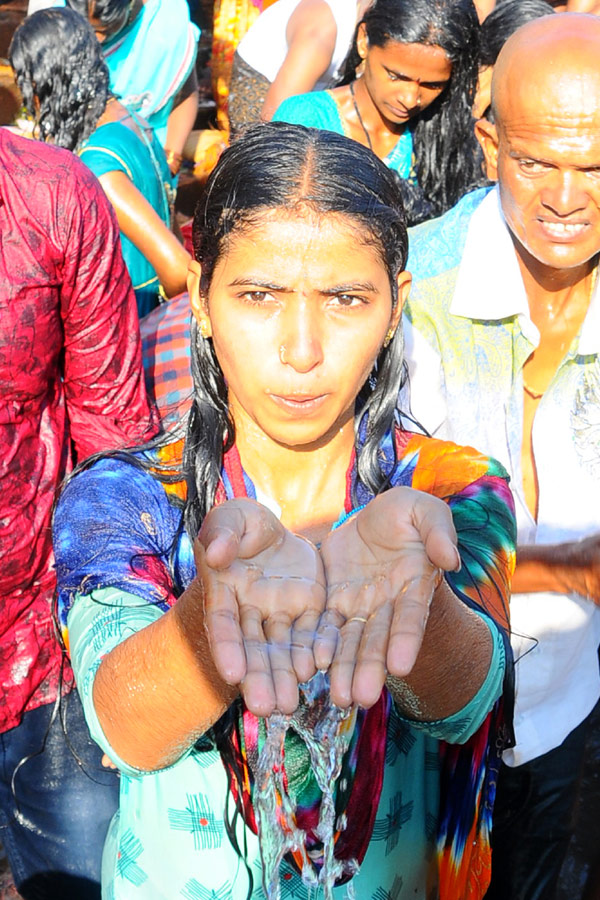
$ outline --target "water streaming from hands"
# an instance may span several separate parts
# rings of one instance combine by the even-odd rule
[[[351,737],[351,730],[343,727],[345,722],[353,713],[352,709],[340,709],[331,703],[327,675],[318,672],[310,681],[300,686],[301,703],[293,715],[272,714],[266,721],[266,738],[258,760],[254,803],[263,868],[263,888],[269,900],[280,900],[279,869],[285,854],[291,851],[300,852],[302,860],[302,881],[311,888],[321,890],[324,900],[332,900],[334,883],[342,874],[355,875],[359,868],[357,860],[341,861],[334,857],[334,832],[345,828],[345,821],[335,821],[335,787]],[[318,823],[315,834],[323,845],[323,860],[319,873],[306,850],[306,834],[295,822],[295,805],[286,788],[284,773],[284,744],[286,733],[291,727],[304,742],[309,754],[313,773],[322,794]],[[352,900],[354,893],[350,881],[347,887],[347,897]]]

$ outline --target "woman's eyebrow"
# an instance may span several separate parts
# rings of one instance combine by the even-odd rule
[[[249,286],[258,287],[269,290],[287,293],[292,293],[293,289],[288,285],[284,285],[264,279],[258,276],[250,275],[246,276],[238,276],[228,283],[230,287],[243,286]],[[379,292],[375,285],[369,281],[364,282],[360,281],[337,284],[319,290],[320,294],[328,296],[353,291],[376,293]]]
[[[351,282],[334,285],[330,287],[321,289],[319,293],[326,295],[330,295],[355,291],[375,293],[379,293],[378,288],[371,282],[367,281],[365,282]]]
[[[273,282],[251,274],[246,276],[239,276],[233,279],[229,284],[230,287],[241,286],[251,286],[263,288],[269,290],[283,292],[292,292],[292,289],[288,286]]]

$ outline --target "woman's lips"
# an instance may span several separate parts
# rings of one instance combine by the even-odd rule
[[[278,395],[271,392],[270,396],[277,405],[286,410],[292,412],[296,415],[309,415],[321,407],[328,397],[328,394],[314,395],[304,395],[300,394],[284,395]]]

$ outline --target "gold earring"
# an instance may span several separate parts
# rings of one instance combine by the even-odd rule
[[[390,327],[384,339],[383,348],[387,348],[391,342],[395,334],[396,328]]]
[[[209,327],[207,322],[203,318],[199,324],[201,336],[206,340],[209,336]]]

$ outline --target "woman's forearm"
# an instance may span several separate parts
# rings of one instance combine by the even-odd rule
[[[199,92],[195,90],[174,108],[169,116],[167,127],[167,134],[165,144],[165,150],[173,175],[180,169],[172,165],[172,161],[178,157],[183,157],[185,144],[194,127],[198,113]]]
[[[215,670],[204,626],[202,586],[194,580],[170,611],[120,644],[103,659],[95,678],[93,692],[94,707],[107,740],[121,759],[133,767],[147,771],[163,768],[175,762],[185,750],[217,721],[237,695],[237,689],[222,681]]]
[[[400,710],[409,718],[424,721],[433,721],[451,716],[469,703],[481,687],[489,671],[493,647],[489,628],[479,615],[474,612],[455,596],[443,580],[434,595],[421,649],[410,675],[400,679],[388,676],[387,684]]]

